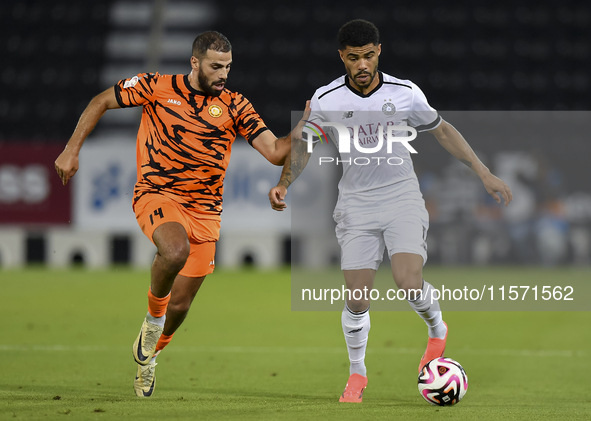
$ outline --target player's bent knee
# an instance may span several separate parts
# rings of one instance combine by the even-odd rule
[[[169,222],[157,227],[153,234],[153,240],[158,249],[159,254],[168,260],[174,260],[188,257],[190,251],[190,247],[187,233],[184,227],[180,224],[176,222]]]
[[[407,291],[415,289],[422,289],[422,271],[408,271],[404,273],[394,272],[393,275],[394,279],[398,288]]]
[[[420,288],[422,287],[422,267],[414,267],[411,265],[403,267],[393,267],[392,272],[393,277],[398,288],[405,290]]]
[[[168,265],[172,267],[178,268],[178,270],[182,269],[186,262],[190,252],[190,246],[188,240],[171,242],[158,248],[158,252],[161,257],[166,263]]]
[[[175,244],[167,250],[165,258],[171,265],[178,266],[181,268],[185,265],[190,252],[190,246],[187,244]]]

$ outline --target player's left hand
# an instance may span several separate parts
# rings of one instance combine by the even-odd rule
[[[277,211],[283,211],[287,206],[284,201],[287,190],[286,186],[279,185],[272,188],[269,193],[269,197],[270,203],[273,209]]]
[[[481,179],[484,185],[484,186],[489,194],[494,198],[496,202],[500,204],[501,200],[500,195],[504,200],[506,207],[513,199],[511,190],[507,184],[497,177],[491,173],[490,173]]]

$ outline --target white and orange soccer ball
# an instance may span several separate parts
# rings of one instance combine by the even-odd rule
[[[418,378],[418,390],[422,397],[429,403],[433,405],[446,406],[450,406],[458,403],[464,396],[468,388],[468,379],[464,369],[459,363],[449,358],[440,357],[432,360],[424,366]]]

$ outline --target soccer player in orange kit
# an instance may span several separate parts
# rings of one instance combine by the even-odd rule
[[[54,164],[64,185],[78,170],[78,155],[84,141],[107,109],[144,106],[137,138],[137,166],[138,180],[135,186],[133,208],[142,231],[158,248],[151,270],[151,285],[148,295],[148,312],[133,347],[133,356],[138,365],[134,387],[137,397],[150,397],[154,391],[156,358],[186,317],[192,302],[206,276],[214,271],[215,244],[219,237],[222,203],[223,183],[234,140],[240,135],[272,164],[282,165],[290,149],[291,135],[278,139],[271,132],[246,98],[225,88],[232,61],[231,45],[226,37],[214,30],[199,35],[193,43],[190,74],[166,75],[144,73],[121,81],[94,98],[83,113],[75,130],[65,149]],[[301,132],[301,123],[292,133]]]

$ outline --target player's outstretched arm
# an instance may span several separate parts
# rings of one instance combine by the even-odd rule
[[[79,163],[78,156],[81,148],[85,140],[94,128],[105,112],[109,109],[120,108],[115,95],[114,87],[111,87],[93,98],[82,114],[72,135],[64,150],[58,157],[55,162],[55,168],[64,185],[72,178],[79,168]]]
[[[307,143],[302,140],[300,131],[300,138],[297,139],[293,136],[291,149],[286,157],[281,176],[277,186],[272,188],[269,193],[269,198],[272,208],[277,211],[283,211],[287,206],[284,201],[287,189],[291,184],[301,173],[307,164],[311,153],[307,153]]]
[[[441,124],[435,129],[430,131],[436,138],[441,145],[451,154],[474,171],[481,179],[488,193],[494,198],[497,203],[502,203],[499,194],[503,197],[506,207],[512,200],[512,192],[508,185],[500,179],[491,173],[489,169],[481,162],[463,136],[450,124],[443,120]]]
[[[284,165],[286,158],[291,150],[291,144],[293,140],[298,140],[302,138],[302,130],[306,120],[309,118],[310,112],[310,101],[307,101],[305,106],[304,115],[293,130],[286,136],[281,138],[276,138],[270,130],[265,131],[255,138],[252,142],[253,147],[270,162],[275,165]]]

